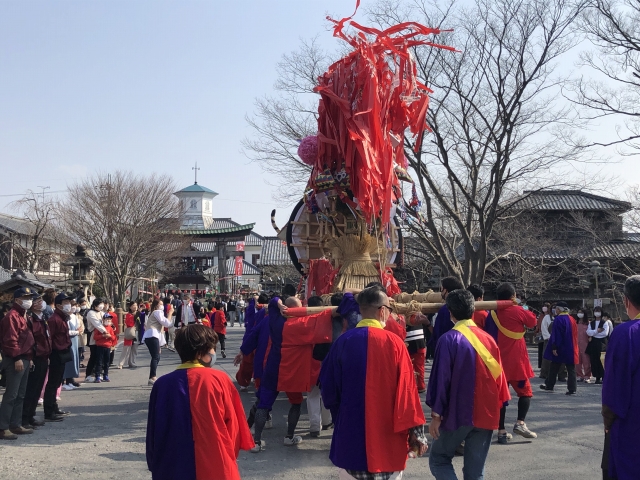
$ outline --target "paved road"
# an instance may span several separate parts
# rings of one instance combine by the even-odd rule
[[[22,437],[15,442],[0,442],[0,480],[33,478],[46,479],[150,479],[145,462],[145,446],[146,410],[150,387],[146,386],[148,369],[143,367],[135,370],[112,370],[110,384],[87,384],[75,391],[62,393],[62,406],[74,413],[63,422],[47,425],[32,435]],[[538,392],[537,380],[534,384],[535,395],[527,422],[531,429],[538,432],[538,439],[531,442],[518,437],[509,445],[492,444],[486,468],[486,478],[521,480],[551,478],[555,480],[581,480],[598,478],[602,439],[601,417],[599,412],[600,386],[593,385],[579,386],[579,395],[572,397],[564,396],[564,384],[557,385],[555,393]],[[241,451],[239,462],[242,479],[318,479],[337,478],[337,473],[328,458],[331,432],[323,432],[318,440],[308,437],[308,419],[305,405],[298,428],[304,442],[296,447],[285,447],[282,442],[286,428],[287,399],[279,398],[274,409],[274,428],[263,433],[268,449],[258,455]],[[223,360],[219,356],[217,367],[227,372],[234,378],[236,369],[232,365],[233,354],[237,352],[243,329],[237,326],[228,330],[227,343],[229,357]],[[406,479],[432,478],[428,468],[428,458],[408,460]],[[162,354],[159,375],[172,371],[179,362],[178,355],[165,350]],[[251,406],[253,395],[252,391],[241,394],[246,411]],[[138,365],[148,365],[149,355],[142,345]],[[515,423],[516,403],[507,410],[507,423]],[[455,458],[454,464],[461,479],[462,458]]]

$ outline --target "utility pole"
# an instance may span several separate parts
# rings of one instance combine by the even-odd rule
[[[45,190],[50,188],[50,186],[45,186],[47,187],[42,186],[38,186],[38,188],[42,189],[41,195],[42,199],[42,203],[44,203],[44,200]]]

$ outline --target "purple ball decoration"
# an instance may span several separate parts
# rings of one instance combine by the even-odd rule
[[[318,141],[316,135],[308,136],[301,140],[297,153],[304,163],[311,166],[315,165],[318,154]]]

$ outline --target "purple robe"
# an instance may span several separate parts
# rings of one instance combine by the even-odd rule
[[[435,324],[433,328],[433,332],[428,344],[429,351],[435,351],[436,346],[439,339],[446,333],[452,329],[454,325],[451,320],[450,313],[447,306],[444,305],[438,310]]]
[[[557,363],[570,364],[576,364],[580,363],[578,354],[577,335],[577,323],[567,314],[562,314],[555,317],[553,323],[551,335],[546,349],[544,353],[544,359]],[[557,350],[557,357],[552,354],[554,349]]]
[[[605,359],[605,374],[602,392],[602,403],[611,409],[616,416],[615,420],[610,430],[609,473],[611,477],[620,480],[630,480],[640,478],[640,455],[638,455],[637,440],[640,433],[640,320],[632,320],[617,326],[613,331],[610,338]]]

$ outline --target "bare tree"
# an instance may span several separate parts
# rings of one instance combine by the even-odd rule
[[[170,177],[153,174],[147,176],[118,171],[113,174],[100,174],[71,185],[67,196],[60,206],[60,221],[71,238],[91,249],[93,257],[99,262],[96,271],[99,285],[116,303],[125,300],[125,292],[136,278],[153,278],[171,266],[186,248],[187,239],[176,233],[180,227],[183,210],[177,198],[172,193],[177,189]]]
[[[369,14],[377,23],[386,26],[403,20],[396,12],[418,18],[427,25],[452,27],[453,32],[437,40],[460,49],[461,53],[417,47],[414,51],[417,66],[425,83],[433,89],[427,121],[432,133],[426,133],[421,150],[416,152],[414,142],[405,137],[405,153],[415,173],[424,204],[411,226],[439,264],[450,274],[460,277],[465,284],[482,282],[490,256],[489,245],[496,223],[509,214],[504,208],[506,201],[517,192],[519,180],[535,186],[549,181],[548,174],[562,165],[575,159],[576,152],[564,140],[564,126],[570,125],[573,119],[568,108],[558,105],[553,99],[566,80],[554,75],[555,64],[578,40],[572,25],[584,7],[584,3],[563,1],[476,0],[470,8],[460,7],[453,2],[426,4],[418,2],[404,11],[393,7],[400,2],[382,1]]]
[[[588,7],[581,17],[580,26],[592,43],[594,48],[581,54],[581,64],[590,70],[591,75],[571,83],[566,90],[568,98],[583,108],[581,113],[587,120],[600,119],[621,119],[622,124],[616,126],[617,140],[583,140],[580,146],[618,146],[618,152],[623,155],[637,154],[640,147],[640,110],[638,106],[640,99],[640,4],[635,0],[589,0]]]
[[[38,271],[43,264],[51,263],[57,247],[60,243],[58,235],[54,232],[54,225],[56,218],[56,208],[54,199],[45,199],[44,193],[40,194],[29,190],[25,196],[9,205],[15,209],[28,224],[29,232],[27,239],[28,246],[13,244],[25,262],[27,270],[31,273]]]
[[[430,130],[422,139],[405,138],[405,154],[415,175],[417,187],[423,203],[422,208],[408,212],[414,217],[409,224],[413,236],[419,239],[434,262],[444,269],[443,273],[459,276],[465,284],[482,282],[490,256],[488,246],[497,222],[512,215],[503,208],[506,201],[517,194],[520,181],[535,189],[537,185],[553,184],[560,168],[577,159],[578,149],[572,147],[565,137],[574,120],[571,109],[554,101],[567,79],[555,76],[555,66],[579,39],[573,25],[588,1],[550,0],[475,0],[470,7],[447,0],[422,1],[381,0],[368,10],[369,20],[384,28],[409,20],[453,31],[438,38],[436,42],[459,48],[459,52],[417,46],[412,52],[421,81],[433,90],[427,120]],[[287,137],[289,124],[279,112],[294,110],[314,129],[315,109],[295,108],[299,81],[286,81],[288,95],[277,101],[267,99],[258,105],[260,121],[253,124],[257,132],[256,145],[265,145],[266,155],[253,157],[272,167],[273,157],[286,169],[300,166],[293,148],[293,137]],[[300,72],[309,72],[304,55],[284,57],[287,70],[280,76],[304,78],[305,93],[311,89],[312,82]],[[303,168],[295,172],[305,182],[307,177]],[[281,176],[291,192],[293,188],[290,180]],[[421,141],[422,147],[416,152],[416,141]],[[321,62],[310,62],[319,67]]]
[[[317,83],[317,79],[326,69],[330,62],[328,54],[318,46],[317,37],[307,41],[302,41],[300,49],[285,55],[277,66],[278,79],[274,87],[276,94],[255,100],[256,111],[253,116],[247,116],[247,121],[254,131],[254,135],[243,140],[244,153],[266,172],[276,175],[278,189],[275,197],[285,201],[298,200],[311,171],[311,167],[303,163],[297,155],[298,142],[305,137],[317,134],[317,112],[318,96],[312,92]]]

